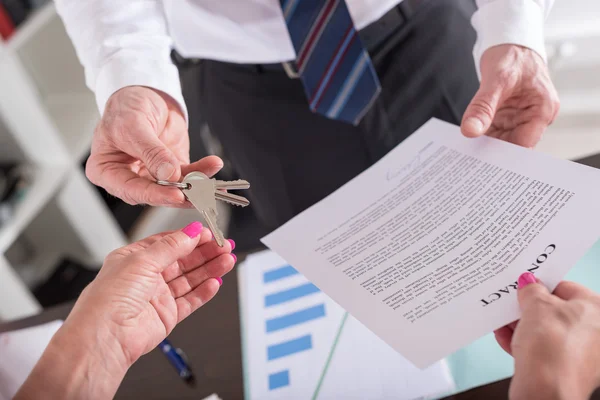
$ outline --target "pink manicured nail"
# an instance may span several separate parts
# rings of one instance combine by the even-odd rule
[[[198,236],[201,232],[203,228],[202,224],[200,222],[196,221],[191,223],[181,230],[185,233],[185,234],[191,238],[194,238]]]
[[[518,288],[520,289],[530,284],[535,283],[537,282],[535,276],[530,272],[526,272],[519,276],[518,281]]]
[[[235,264],[237,261],[237,256],[235,254],[231,253],[232,258],[233,256],[234,262]]]
[[[231,249],[234,250],[236,246],[235,241],[231,239],[227,239],[229,242],[231,246]]]
[[[215,279],[217,280],[220,286],[223,284],[223,281],[221,277],[216,277]]]

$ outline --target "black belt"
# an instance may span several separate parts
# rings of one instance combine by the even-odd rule
[[[365,47],[368,51],[372,51],[376,49],[401,27],[405,25],[415,14],[419,12],[423,5],[429,1],[425,0],[403,0],[400,4],[394,7],[376,21],[364,28],[360,30],[359,35]],[[261,64],[235,64],[238,66],[253,70],[257,72],[272,71],[286,72],[290,78],[297,78],[292,62],[283,62],[285,63]],[[180,67],[184,67],[197,64],[202,60],[198,59],[186,59],[173,50],[172,55],[173,62]]]

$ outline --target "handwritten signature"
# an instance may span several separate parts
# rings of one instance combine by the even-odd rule
[[[421,160],[421,155],[419,154],[413,158],[408,164],[406,164],[399,168],[395,169],[391,169],[387,171],[386,178],[389,181],[405,176],[417,169],[419,167]]]

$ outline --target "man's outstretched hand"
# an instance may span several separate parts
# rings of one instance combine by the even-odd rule
[[[534,147],[539,141],[547,126],[552,123],[559,111],[558,95],[550,78],[548,68],[540,56],[532,50],[511,44],[492,47],[483,54],[481,61],[481,83],[480,88],[465,112],[461,125],[461,132],[468,137],[477,137],[485,134],[528,148]]]
[[[102,187],[108,192],[129,204],[145,204],[157,206],[186,207],[185,197],[179,189],[157,185],[156,180],[178,181],[186,174],[192,171],[199,171],[211,176],[217,173],[223,166],[222,160],[215,156],[206,157],[192,164],[189,159],[189,139],[186,121],[179,106],[170,96],[146,87],[133,86],[124,88],[113,94],[107,103],[103,116],[95,131],[92,146],[91,155],[87,162],[86,173],[91,182]]]

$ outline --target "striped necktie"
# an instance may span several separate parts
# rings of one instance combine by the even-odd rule
[[[310,109],[329,118],[348,122],[356,126],[377,97],[381,90],[380,84],[371,60],[360,39],[349,13],[345,0],[281,0],[283,13],[296,54],[296,68],[305,90]]]

